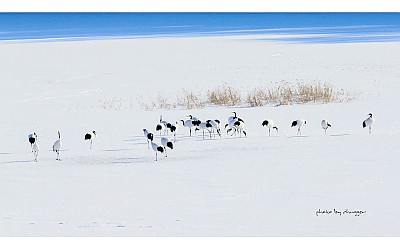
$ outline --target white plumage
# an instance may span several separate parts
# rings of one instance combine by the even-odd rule
[[[179,121],[175,122],[175,124],[171,124],[171,126],[169,128],[170,132],[172,133],[174,137],[174,141],[176,141],[176,133],[179,128],[179,123],[177,122]]]
[[[172,151],[173,147],[173,142],[168,139],[169,138],[163,137],[161,139],[161,144],[163,145],[165,152],[165,157],[167,157],[167,147],[171,149]]]
[[[233,116],[228,117],[228,122],[225,126],[225,127],[227,134],[231,131],[233,130],[233,132],[231,135],[231,136],[235,134],[237,133],[235,132],[239,132],[241,138],[241,133],[242,133],[244,126],[244,122],[241,118],[237,117],[237,116],[236,112],[231,112],[235,115]],[[238,127],[243,127],[241,129]],[[243,133],[246,135],[246,132]],[[240,129],[240,131],[238,130]]]
[[[39,146],[36,133],[34,133],[35,139],[35,141],[32,147],[32,150],[34,154],[35,158],[35,160],[33,161],[37,162],[38,155],[40,147]]]
[[[164,148],[153,142],[151,142],[151,145],[154,152],[155,152],[156,158],[155,160],[157,161],[158,160],[157,157],[158,152],[162,153],[164,152]]]
[[[364,119],[362,126],[363,124],[363,128],[368,127],[369,127],[369,134],[371,134],[371,128],[375,121],[374,116],[373,118],[372,113],[369,113],[368,116],[369,116],[365,121]]]
[[[195,130],[197,131],[198,130],[202,130],[203,138],[204,140],[204,131],[207,130],[210,134],[210,139],[211,137],[211,133],[207,126],[207,123],[205,122],[201,122]]]
[[[277,133],[278,132],[278,128],[275,125],[274,121],[270,119],[267,119],[263,121],[262,126],[266,126],[268,128],[269,132],[269,137],[270,135],[271,127],[272,129],[276,129]]]
[[[190,120],[194,121],[198,121],[199,119],[198,118],[191,115],[187,116],[191,119]]]
[[[33,153],[33,144],[35,143],[36,139],[36,134],[35,132],[33,133],[28,135],[28,140],[30,143],[31,145],[31,149]]]
[[[234,119],[229,119],[228,117],[228,122],[225,126],[226,131],[227,135],[229,132],[233,130],[232,134],[231,135],[231,136],[235,134],[236,133],[236,129],[234,125],[234,123],[237,121]]]
[[[93,140],[97,137],[96,131],[91,131],[93,132],[90,132],[86,134],[85,135],[85,140],[90,140],[90,149],[92,148],[92,144]]]
[[[324,120],[321,121],[321,127],[325,130],[325,134],[326,136],[326,132],[329,127],[331,127],[331,123],[330,125],[328,121],[324,119]]]
[[[146,137],[148,146],[148,149],[150,149],[149,145],[150,141],[153,141],[154,137],[155,136],[146,129],[143,129],[144,136]]]
[[[244,131],[245,123],[244,124],[243,120],[238,120],[234,122],[234,127],[239,134],[240,138],[242,134],[243,133],[246,137],[247,135],[246,131]]]
[[[55,159],[60,161],[61,160],[59,154],[61,147],[62,149],[62,145],[61,138],[59,130],[58,133],[59,139],[56,141],[55,142],[53,145],[53,151],[57,153],[57,159]]]
[[[300,134],[301,136],[301,127],[306,125],[306,121],[304,119],[301,119],[293,121],[291,127],[298,127],[298,134],[297,132],[298,136]]]
[[[166,128],[167,130],[166,124],[160,122],[160,123],[156,125],[156,129],[155,130],[160,132],[160,136],[162,132],[163,132],[165,136]]]
[[[215,138],[215,132],[217,132],[217,133],[221,138],[220,127],[220,121],[216,119],[217,120],[207,120],[206,122],[206,126],[209,130],[210,134],[210,139],[211,137],[211,133],[213,133],[214,134],[214,138]]]
[[[191,119],[184,121],[185,120],[180,120],[182,121],[183,127],[185,127],[189,128],[190,135],[191,137],[191,128],[196,126],[200,123],[197,118],[192,116],[193,115],[189,115],[189,116]]]

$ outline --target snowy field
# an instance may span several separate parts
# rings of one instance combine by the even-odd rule
[[[0,159],[0,236],[400,236],[400,201],[398,197],[400,186],[400,133],[399,129],[400,83],[400,43],[290,44],[261,41],[258,36],[230,36],[224,37],[200,37],[18,43],[0,42],[1,128]],[[138,99],[162,95],[173,95],[183,89],[206,90],[226,82],[238,88],[249,88],[283,80],[292,81],[297,80],[330,82],[334,86],[359,93],[358,99],[352,103],[314,104],[254,108],[236,107],[210,107],[192,110],[162,110],[144,111],[138,105]],[[154,152],[148,149],[142,128],[154,131],[160,115],[167,121],[185,119],[191,114],[202,120],[218,119],[225,123],[234,110],[246,123],[247,138],[240,138],[223,134],[222,138],[202,139],[200,132],[190,138],[187,128],[179,128],[174,149],[156,162]],[[27,135],[37,132],[40,149],[38,163],[34,161]],[[280,133],[273,131],[270,138],[261,124],[265,118],[274,119]],[[52,148],[59,129],[62,140],[61,161],[57,161]],[[376,120],[371,135],[360,124],[372,112]],[[296,130],[290,127],[292,121],[301,118],[308,120],[299,137]],[[98,134],[91,150],[83,135],[95,129]],[[121,108],[102,108],[101,104],[115,98],[122,101]],[[332,125],[325,137],[320,125],[321,119],[328,119]],[[363,211],[358,216],[346,212]],[[333,212],[329,214],[316,213],[327,210]],[[159,143],[160,137],[156,132],[155,141]]]

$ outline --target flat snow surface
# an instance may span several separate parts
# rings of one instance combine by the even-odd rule
[[[400,236],[400,147],[399,110],[400,104],[400,43],[302,44],[280,44],[261,41],[254,37],[162,38],[117,40],[21,43],[0,43],[1,120],[0,167],[0,236]],[[314,104],[254,108],[232,107],[210,107],[192,110],[161,110],[145,111],[138,106],[138,100],[160,95],[173,96],[183,89],[204,91],[225,82],[244,90],[282,80],[293,81],[297,80],[330,82],[334,86],[359,93],[358,99],[352,103]],[[154,131],[160,115],[167,121],[185,120],[190,113],[202,120],[219,119],[224,125],[233,110],[246,122],[247,137],[227,136],[203,139],[200,132],[190,138],[188,128],[179,128],[174,149],[156,162],[154,152],[148,149],[142,128]],[[40,149],[38,162],[34,162],[27,135],[37,132]],[[60,130],[63,144],[60,163],[51,148]],[[376,119],[371,135],[360,125],[370,111]],[[261,124],[267,117],[274,120],[280,132],[272,131],[271,138]],[[290,127],[292,121],[302,117],[308,122],[299,137],[296,129]],[[83,135],[93,130],[98,133],[91,150]],[[332,125],[325,136],[319,123],[326,118]],[[334,210],[363,211],[359,216],[347,213],[335,214]],[[319,209],[333,212],[329,214],[316,213]],[[155,142],[160,143],[160,135],[155,132]]]

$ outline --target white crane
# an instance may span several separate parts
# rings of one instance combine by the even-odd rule
[[[171,126],[169,128],[170,132],[172,133],[174,137],[174,141],[176,141],[176,133],[179,127],[179,125],[178,120],[175,124],[171,124]]]
[[[211,137],[211,133],[213,133],[214,134],[214,138],[215,138],[215,132],[217,132],[217,133],[221,138],[220,127],[220,121],[216,119],[217,120],[207,120],[206,122],[206,126],[209,130],[210,134],[210,139]]]
[[[151,145],[154,152],[155,152],[156,158],[155,160],[157,161],[157,154],[158,152],[162,153],[164,152],[164,148],[153,142],[151,142]]]
[[[28,140],[30,143],[31,145],[31,149],[33,153],[33,145],[35,142],[36,140],[36,136],[37,138],[35,131],[33,134],[29,134],[28,136]]]
[[[228,123],[232,121],[232,120],[236,120],[234,121],[238,120],[242,122],[244,122],[241,118],[237,117],[237,116],[236,112],[231,112],[235,115],[233,116],[228,117]]]
[[[93,140],[97,137],[96,131],[92,131],[92,132],[85,134],[85,140],[90,140],[90,149],[92,148],[92,144]]]
[[[185,120],[181,120],[183,125],[183,127],[185,127],[189,128],[190,136],[191,138],[191,128],[194,127],[193,121],[189,119],[190,120],[183,121]]]
[[[368,127],[369,127],[369,134],[371,134],[371,128],[375,121],[374,116],[373,118],[372,113],[369,113],[368,116],[368,118],[364,120],[362,124],[363,128]]]
[[[148,149],[150,149],[149,145],[151,140],[152,142],[154,138],[154,137],[153,133],[149,132],[147,129],[143,129],[144,136],[146,137],[148,146]]]
[[[270,119],[267,119],[263,121],[262,126],[266,126],[267,127],[269,132],[269,137],[270,135],[271,127],[272,129],[276,129],[277,133],[278,132],[278,128],[275,125],[274,121]]]
[[[165,136],[166,129],[166,127],[167,129],[166,124],[162,123],[160,123],[156,125],[156,131],[159,131],[161,136],[161,134],[162,130]]]
[[[243,120],[238,120],[234,122],[234,128],[235,128],[238,133],[239,131],[240,138],[242,134],[243,133],[246,137],[247,135],[246,131],[244,131],[245,123],[244,124]]]
[[[306,121],[304,119],[301,119],[293,121],[291,127],[298,127],[298,131],[297,135],[301,135],[301,127],[306,125]]]
[[[58,131],[58,135],[59,139],[56,141],[55,142],[53,145],[53,151],[57,153],[57,159],[55,159],[60,161],[61,160],[59,154],[60,150],[62,146],[61,138],[60,133],[60,131]]]
[[[191,119],[189,120],[195,121],[200,120],[198,118],[191,115],[187,116]]]
[[[34,133],[35,139],[35,141],[32,147],[32,151],[33,151],[35,158],[35,160],[33,161],[37,162],[38,155],[40,147],[39,146],[37,137],[36,133]]]
[[[182,121],[183,127],[185,127],[189,128],[190,135],[191,137],[191,128],[194,127],[198,127],[201,122],[201,121],[191,115],[189,115],[190,119],[185,121],[183,120],[179,120]]]
[[[163,145],[165,153],[165,157],[167,157],[167,149],[166,149],[167,147],[171,149],[172,151],[173,147],[173,142],[168,139],[169,138],[163,137],[161,139],[161,144]]]
[[[159,121],[159,122],[156,126],[156,131],[159,131],[160,132],[160,136],[162,131],[165,136],[165,132],[167,131],[167,126],[168,122],[162,119],[162,115],[161,114]]]
[[[324,119],[324,120],[321,121],[321,126],[325,131],[325,136],[327,131],[327,130],[330,126],[331,128],[331,125],[328,121]]]
[[[234,125],[236,121],[235,119],[231,119],[228,123],[228,124],[225,125],[226,132],[227,134],[231,131],[233,130],[232,134],[230,135],[232,136],[237,133],[236,129],[235,125]]]
[[[210,136],[211,139],[211,132],[209,128],[208,126],[207,128],[207,124],[209,123],[205,122],[200,122],[195,130],[195,131],[202,130],[203,138],[204,140],[204,131],[207,130],[209,132]]]
[[[228,133],[232,130],[233,130],[233,134],[232,132],[231,136],[235,134],[236,134],[237,130],[237,127],[234,125],[236,121],[239,121],[243,123],[244,125],[244,123],[243,119],[242,119],[238,117],[237,116],[236,112],[231,112],[235,115],[233,116],[228,117],[228,122],[225,126],[225,129],[227,129],[227,133]]]

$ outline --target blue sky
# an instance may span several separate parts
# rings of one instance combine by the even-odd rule
[[[14,40],[56,38],[67,38],[80,37],[84,39],[91,39],[95,37],[108,37],[155,36],[190,36],[227,34],[231,35],[250,34],[314,34],[316,37],[282,38],[281,41],[290,42],[313,42],[322,43],[339,42],[400,41],[400,13],[394,13],[0,13],[0,40]]]

